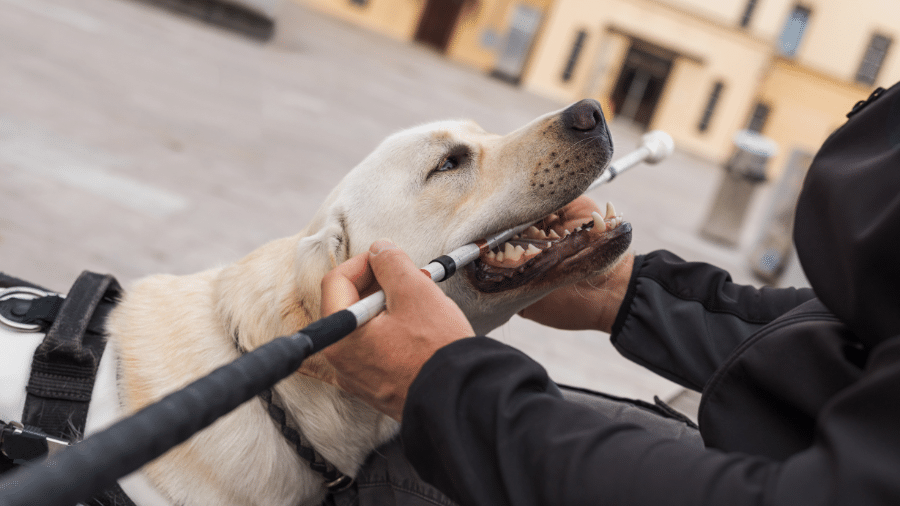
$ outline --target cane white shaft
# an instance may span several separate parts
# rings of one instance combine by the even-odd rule
[[[622,172],[642,162],[654,164],[669,156],[674,151],[674,143],[670,135],[662,131],[657,130],[649,132],[643,136],[641,144],[638,148],[615,161],[590,185],[586,191],[590,191],[610,181]]]
[[[656,163],[670,155],[675,148],[672,139],[667,133],[660,131],[653,131],[643,135],[641,144],[638,148],[615,161],[590,185],[586,191],[592,190],[610,181],[619,174],[643,162]],[[382,290],[361,300],[347,308],[356,318],[358,328],[384,310],[386,299]],[[480,256],[481,248],[474,243],[469,243],[447,254],[456,268],[460,268],[472,262]],[[534,224],[528,223],[511,228],[485,239],[488,248],[493,249]],[[428,272],[434,282],[439,282],[449,277],[443,264],[436,262],[432,262],[422,269]]]

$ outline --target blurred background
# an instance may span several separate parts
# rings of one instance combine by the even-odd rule
[[[660,165],[637,168],[590,194],[602,204],[609,199],[634,227],[633,249],[640,254],[664,247],[687,259],[710,262],[730,271],[736,282],[772,286],[807,285],[790,243],[794,201],[814,152],[856,102],[900,79],[900,53],[893,44],[900,33],[900,3],[891,0],[313,0],[0,0],[0,271],[64,292],[84,269],[112,274],[125,284],[150,273],[186,274],[237,260],[261,244],[302,230],[333,186],[389,133],[435,119],[471,118],[490,131],[506,133],[536,117],[583,98],[596,98],[603,105],[619,155],[631,151],[646,130],[663,129],[674,137],[678,151]],[[516,317],[491,335],[532,355],[560,382],[647,400],[657,396],[694,416],[698,395],[653,375],[619,356],[602,333],[550,331]]]

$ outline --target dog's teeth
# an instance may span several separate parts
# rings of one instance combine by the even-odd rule
[[[490,259],[493,260],[497,259],[496,258],[496,254],[492,251],[489,251],[486,256]]]
[[[610,218],[614,218],[616,215],[615,209],[612,203],[607,201],[605,218],[609,219]]]
[[[549,233],[547,234],[547,238],[552,239],[560,239],[560,237],[555,231],[551,229]]]
[[[577,227],[576,228],[573,232],[579,232],[583,229],[582,228],[581,226]]]
[[[509,243],[506,243],[504,249],[503,253],[505,258],[510,258],[514,254],[515,248],[514,246]]]
[[[566,230],[565,228],[563,237],[566,237],[570,235],[571,233],[567,228]]]
[[[529,257],[533,257],[540,253],[542,250],[538,248],[536,248],[533,244],[529,244],[528,249],[525,250],[525,255]]]
[[[495,259],[498,262],[503,262],[504,258],[504,253],[501,251],[496,254]]]
[[[597,231],[601,232],[601,233],[606,231],[609,227],[607,227],[607,222],[602,219],[598,219],[600,220],[595,220],[595,226]]]
[[[547,234],[542,230],[538,230],[538,236],[535,238],[539,239],[543,239],[547,238]]]
[[[513,248],[511,253],[506,253],[504,257],[510,260],[515,261],[520,260],[525,251],[521,246],[517,246]]]
[[[595,226],[600,224],[603,220],[603,219],[598,212],[594,211],[593,213],[592,211],[592,217],[594,221]]]

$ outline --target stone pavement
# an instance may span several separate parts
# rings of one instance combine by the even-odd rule
[[[491,131],[504,133],[564,104],[537,97],[444,59],[429,50],[382,37],[290,4],[273,43],[264,44],[129,0],[0,0],[0,221],[0,270],[64,292],[83,269],[113,273],[124,285],[151,272],[188,273],[235,260],[266,241],[294,233],[305,225],[330,189],[385,136],[403,127],[446,117],[469,117]],[[744,254],[758,223],[749,225],[741,250],[728,250],[704,242],[696,235],[719,179],[719,168],[680,152],[662,164],[634,170],[591,194],[597,201],[611,200],[634,226],[634,249],[640,253],[666,247],[687,258],[710,261],[731,270],[737,280],[751,283]],[[517,318],[491,335],[527,352],[546,366],[555,380],[630,397],[674,399],[685,411],[695,410],[696,397],[618,356],[602,333],[551,331]],[[613,122],[614,141],[621,154],[636,144],[639,133]],[[763,191],[754,203],[755,216],[765,203]]]

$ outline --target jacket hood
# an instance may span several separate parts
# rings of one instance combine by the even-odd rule
[[[798,200],[794,230],[794,240],[802,267],[817,296],[831,311],[848,325],[864,343],[872,347],[892,336],[900,335],[900,83],[870,100],[824,143],[812,162]]]

